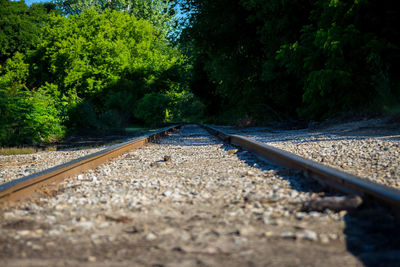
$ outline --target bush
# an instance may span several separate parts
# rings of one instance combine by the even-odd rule
[[[0,145],[3,146],[17,145],[27,143],[52,142],[62,137],[65,132],[62,122],[59,110],[53,97],[44,90],[28,91],[25,85],[25,81],[29,73],[28,66],[24,61],[24,57],[21,53],[16,53],[13,58],[6,61],[4,68],[0,69],[2,75],[0,77],[0,126]]]
[[[205,110],[205,105],[192,93],[185,91],[181,93],[175,95],[174,100],[174,106],[172,107],[174,110],[174,115],[173,119],[186,122],[201,122],[204,116]]]
[[[53,142],[63,137],[65,133],[65,129],[62,125],[58,110],[52,98],[44,93],[35,91],[21,91],[11,95],[9,91],[2,89],[0,92],[0,123],[2,126],[0,129],[0,146],[11,146],[25,144],[48,142]]]
[[[166,121],[168,113],[168,107],[170,100],[166,95],[158,93],[151,93],[146,95],[138,101],[134,110],[134,116],[140,119],[147,125],[154,126],[158,124]]]

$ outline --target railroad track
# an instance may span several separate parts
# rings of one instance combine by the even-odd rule
[[[360,203],[357,199],[326,191],[323,187],[304,178],[300,172],[281,168],[259,160],[247,150],[264,157],[265,145],[255,144],[244,138],[223,133],[211,128],[207,128],[228,143],[223,144],[196,126],[186,125],[181,134],[176,133],[151,145],[132,151],[131,149],[149,141],[150,137],[114,147],[104,151],[108,157],[117,158],[92,170],[88,169],[107,160],[98,158],[101,152],[84,158],[87,163],[84,168],[78,160],[42,173],[46,178],[38,179],[39,175],[33,175],[35,189],[28,189],[27,177],[3,187],[1,204],[18,198],[30,192],[36,192],[40,196],[30,201],[21,202],[16,209],[3,206],[0,211],[0,264],[24,264],[23,258],[36,259],[33,263],[54,265],[61,256],[66,264],[89,264],[95,260],[111,265],[117,261],[122,265],[142,264],[185,265],[219,265],[331,265],[338,264],[355,265],[398,262],[400,245],[392,238],[399,233],[395,219],[381,206],[373,204],[357,208]],[[327,178],[322,175],[324,182],[340,190],[364,197],[377,197],[368,190],[361,190],[353,185],[348,189],[349,181],[345,175],[346,182],[327,182]],[[43,193],[43,186],[55,179],[59,181],[66,177],[72,177],[60,183],[55,195]],[[306,165],[305,174],[314,177],[314,170]],[[394,207],[399,204],[391,198],[386,203]],[[386,201],[387,197],[378,197],[379,201]],[[396,197],[399,191],[389,190]],[[378,224],[384,229],[375,229]],[[165,133],[166,129],[162,129],[159,134]],[[18,190],[12,189],[14,183]]]
[[[205,125],[200,125],[205,129],[225,142],[240,147],[253,153],[270,162],[300,171],[307,177],[316,179],[321,183],[334,189],[347,194],[351,194],[370,199],[375,199],[385,204],[390,206],[397,216],[400,216],[400,191],[344,172],[315,162],[295,155],[291,153],[249,139],[242,136],[228,134],[214,127]],[[32,175],[0,185],[0,201],[7,201],[20,199],[25,197],[39,188],[48,184],[61,181],[66,178],[97,166],[130,150],[142,146],[153,139],[159,137],[167,132],[180,127],[181,126],[172,126],[142,137],[136,138],[127,142],[113,146],[107,149],[36,174]]]
[[[214,127],[210,126],[202,125],[206,130],[220,138],[223,141],[250,151],[264,159],[282,166],[301,171],[304,176],[317,180],[324,185],[328,186],[343,193],[357,195],[369,200],[374,199],[389,206],[400,219],[400,190],[376,183],[321,164],[311,160],[301,157],[285,151],[250,139],[239,135],[234,135],[228,134]]]
[[[99,152],[88,155],[69,162],[64,164],[59,165],[41,172],[8,182],[0,185],[0,203],[13,203],[26,199],[32,194],[39,192],[47,192],[46,186],[52,184],[56,184],[69,177],[76,175],[110,160],[130,150],[140,147],[153,140],[160,137],[173,130],[179,129],[180,125],[174,125],[140,137],[132,139],[121,144],[117,144]]]

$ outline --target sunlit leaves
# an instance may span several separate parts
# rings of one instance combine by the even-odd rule
[[[88,9],[93,9],[100,13],[108,10],[123,11],[134,16],[148,21],[159,30],[166,34],[172,31],[172,28],[176,21],[175,10],[174,8],[176,4],[174,0],[54,0],[58,8],[66,15],[80,14]]]

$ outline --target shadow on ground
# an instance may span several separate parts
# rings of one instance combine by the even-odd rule
[[[366,266],[400,266],[400,218],[396,218],[392,212],[386,207],[372,201],[367,201],[357,209],[350,212],[344,217],[345,227],[344,233],[346,237],[347,250],[355,256]],[[299,191],[315,193],[322,195],[340,195],[340,193],[332,191],[323,187],[315,181],[310,182],[310,178],[306,178],[299,173],[295,171],[283,168],[276,167],[278,174],[290,183],[291,187]],[[250,166],[266,170],[271,169],[271,165],[249,153],[244,153],[240,149],[236,155]],[[231,146],[224,146],[221,147],[230,150]],[[254,165],[255,161],[257,165]]]

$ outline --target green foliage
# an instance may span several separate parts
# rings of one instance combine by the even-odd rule
[[[192,24],[183,34],[183,42],[190,42],[193,63],[192,88],[194,93],[206,104],[208,116],[217,116],[229,111],[239,117],[246,115],[264,120],[272,117],[276,118],[275,109],[293,114],[297,110],[293,107],[293,99],[298,99],[299,93],[287,82],[293,79],[281,70],[274,58],[282,40],[290,40],[296,37],[296,29],[302,26],[293,26],[305,15],[301,14],[308,4],[303,1],[285,1],[277,5],[276,1],[241,1],[233,3],[225,0],[215,1],[189,1],[193,11]],[[283,96],[281,87],[289,89]],[[283,10],[291,10],[286,15]],[[268,68],[268,73],[262,72]]]
[[[147,94],[137,102],[134,112],[134,116],[142,120],[146,124],[152,126],[156,125],[160,123],[165,122],[168,116],[168,108],[170,99],[165,94],[157,93],[151,93]]]
[[[41,90],[35,91],[30,91],[26,89],[25,82],[28,76],[28,65],[24,61],[24,56],[17,52],[12,59],[8,59],[4,67],[1,71],[0,82],[0,145],[15,145],[23,143],[27,143],[50,142],[60,138],[64,135],[64,128],[61,124],[59,113],[53,98]]]
[[[16,52],[14,56],[6,60],[4,67],[0,67],[1,74],[4,74],[0,78],[0,87],[5,88],[11,87],[16,90],[23,85],[28,76],[29,72],[29,65],[25,61],[25,57],[22,53]]]
[[[65,128],[61,124],[61,120],[59,115],[59,111],[56,104],[53,99],[44,92],[38,91],[34,91],[27,94],[27,97],[24,97],[24,101],[27,101],[26,105],[26,111],[21,112],[24,116],[26,125],[24,125],[24,129],[25,135],[31,137],[34,143],[45,142],[53,142],[59,139],[64,136]]]
[[[30,73],[30,66],[27,54],[39,44],[41,29],[46,22],[48,14],[54,11],[54,5],[50,4],[35,4],[28,8],[23,1],[16,2],[4,0],[0,0],[1,9],[0,12],[0,65],[0,85],[0,145],[15,145],[27,143],[50,142],[62,137],[64,134],[64,128],[61,124],[60,113],[52,96],[41,90],[29,90],[27,84]]]
[[[33,55],[36,65],[33,71],[36,79],[30,86],[39,87],[44,81],[56,87],[45,89],[65,104],[64,113],[65,118],[69,118],[68,126],[96,128],[118,127],[123,122],[132,119],[132,110],[136,102],[146,94],[150,93],[165,92],[179,88],[180,70],[184,60],[178,51],[170,46],[165,36],[161,34],[147,21],[138,19],[124,12],[107,10],[101,13],[93,9],[88,9],[79,15],[72,15],[68,17],[53,15],[49,17],[49,21],[43,30],[42,41]],[[81,121],[82,116],[86,116],[89,120]]]
[[[389,53],[398,51],[399,46],[388,42],[393,36],[382,36],[380,31],[372,21],[387,16],[385,11],[373,1],[318,1],[311,17],[319,28],[311,27],[307,25],[303,27],[301,40],[298,44],[302,51],[300,57],[304,57],[304,64],[297,67],[303,69],[304,76],[303,85],[304,94],[303,99],[305,106],[299,109],[300,114],[313,118],[320,119],[341,112],[357,108],[364,108],[375,109],[377,104],[382,107],[389,104],[388,99],[398,101],[398,84],[399,80],[391,67],[399,59],[386,57]],[[389,30],[394,25],[385,25],[384,29]]]
[[[106,10],[124,11],[138,18],[144,19],[150,22],[159,30],[165,34],[172,30],[172,26],[174,25],[176,20],[174,8],[176,4],[176,0],[106,0],[108,1],[100,0],[67,0],[69,1],[61,0],[54,0],[58,8],[66,15],[80,14],[88,9],[94,9],[98,12],[103,12]]]
[[[389,106],[400,102],[400,79],[398,75],[400,59],[400,33],[396,25],[400,23],[395,1],[389,0],[383,4],[374,0],[350,1],[334,0],[303,1],[251,0],[232,1],[186,0],[186,5],[192,13],[190,26],[184,31],[182,42],[193,62],[191,86],[194,94],[203,100],[206,105],[208,116],[226,117],[225,114],[244,115],[260,120],[271,119],[282,119],[299,116],[310,119],[321,119],[351,110],[385,110]]]
[[[170,116],[170,120],[186,122],[200,122],[203,120],[205,113],[205,106],[192,92],[188,91],[184,91],[180,92],[171,91],[167,93],[169,100],[168,113]]]
[[[107,130],[115,128],[121,127],[122,123],[122,118],[118,112],[112,109],[108,110],[100,110],[89,100],[79,100],[70,110],[67,124],[71,130],[78,129],[88,129]],[[84,122],[81,118],[85,118]]]
[[[39,38],[41,25],[45,20],[48,13],[53,11],[54,7],[51,3],[41,4],[33,4],[30,8],[22,1],[0,0],[0,47],[0,64],[4,63],[6,59],[11,57],[18,51],[25,54],[29,49],[33,49],[40,40]]]
[[[1,0],[2,8],[4,3],[5,9],[0,11],[0,39],[5,45],[1,47],[0,70],[0,145],[9,145],[27,143],[50,142],[62,137],[67,126],[70,130],[86,128],[108,129],[139,121],[152,125],[178,116],[177,101],[171,95],[178,94],[186,89],[186,85],[181,82],[186,60],[178,50],[171,46],[166,36],[174,19],[173,2],[165,0],[155,1],[140,0],[136,1],[80,1],[58,2],[58,7],[64,10],[69,16],[60,15],[53,11],[55,5],[49,4],[32,5],[29,9],[23,2],[13,2]],[[148,99],[155,99],[157,104],[155,108],[142,106],[153,102]],[[135,105],[143,107],[139,109]]]
[[[113,82],[121,78],[121,74],[129,68],[134,70],[148,68],[148,60],[153,30],[151,26],[144,21],[137,21],[135,18],[121,12],[108,12],[100,15],[95,10],[89,10],[80,15],[75,15],[68,18],[61,16],[51,16],[49,23],[44,27],[43,40],[36,52],[40,58],[41,70],[45,69],[50,82],[57,84],[62,94],[67,95],[77,95],[81,97],[93,96],[101,92]],[[132,62],[135,56],[136,61]]]
[[[383,3],[373,0],[305,0],[242,0],[238,1],[218,0],[72,0],[26,6],[23,1],[0,0],[0,145],[43,142],[50,142],[64,136],[66,128],[73,129],[89,128],[103,130],[140,122],[149,125],[175,120],[188,121],[239,122],[243,125],[253,124],[257,121],[276,120],[301,117],[309,119],[321,119],[354,109],[359,110],[395,112],[400,104],[400,37],[397,1],[388,0]],[[172,35],[179,35],[176,26],[177,18],[175,13],[177,2],[188,12],[187,27],[182,34],[179,49],[171,45]]]

